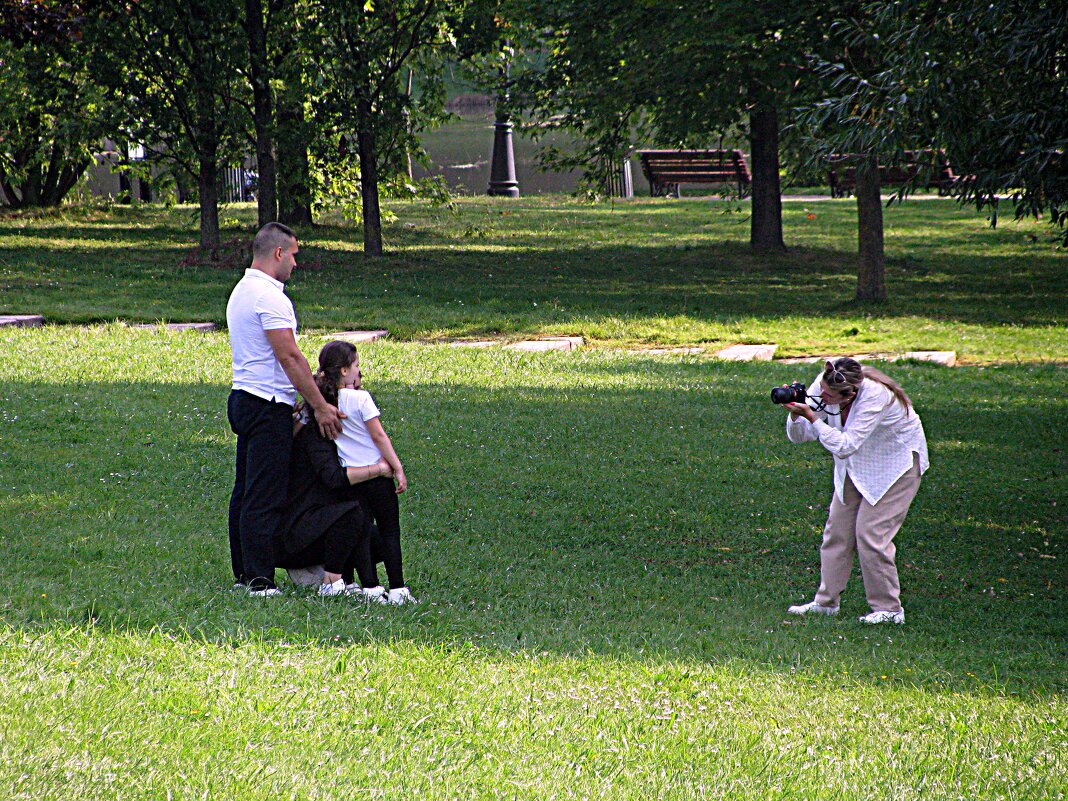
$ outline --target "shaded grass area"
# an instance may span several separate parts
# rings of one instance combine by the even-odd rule
[[[933,465],[898,542],[907,626],[861,629],[854,617],[865,611],[856,575],[837,619],[785,619],[785,605],[810,597],[818,579],[817,547],[830,489],[830,464],[822,449],[787,444],[766,387],[798,376],[796,368],[619,353],[531,354],[383,343],[361,349],[362,367],[413,483],[402,501],[406,572],[421,605],[397,609],[369,608],[293,592],[275,602],[252,602],[228,590],[225,521],[233,440],[223,419],[229,360],[225,335],[150,333],[113,326],[0,333],[5,454],[0,466],[0,538],[6,557],[0,576],[0,778],[20,798],[107,798],[320,796],[325,775],[340,791],[428,798],[1000,798],[1064,798],[1068,614],[1066,599],[1064,370],[1050,365],[947,369],[912,363],[892,368],[922,411]],[[312,356],[324,340],[308,335],[301,345]]]
[[[374,261],[363,257],[359,230],[339,221],[302,233],[303,264],[289,287],[305,327],[335,329],[382,326],[401,339],[512,338],[542,334],[578,334],[596,344],[628,346],[701,345],[713,348],[736,342],[777,342],[779,356],[919,350],[956,350],[964,362],[1068,360],[1063,298],[1068,294],[1068,254],[1056,248],[1040,221],[1007,222],[991,230],[983,218],[942,199],[913,200],[886,210],[889,304],[875,307],[855,306],[855,207],[852,201],[791,201],[783,207],[788,253],[762,257],[748,250],[747,206],[707,200],[639,200],[611,205],[587,205],[553,196],[528,199],[463,198],[451,210],[420,204],[391,204],[397,220],[385,231],[389,255]],[[191,209],[70,210],[51,215],[0,219],[0,303],[6,312],[41,312],[54,322],[205,320],[223,322],[225,298],[248,258],[233,249],[226,267],[183,261],[194,239]],[[224,238],[238,240],[253,232],[254,209],[237,205],[228,210]]]

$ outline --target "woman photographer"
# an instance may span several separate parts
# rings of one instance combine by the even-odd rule
[[[821,583],[813,601],[788,608],[788,613],[836,615],[839,610],[839,598],[850,576],[855,551],[859,556],[864,586],[871,613],[858,618],[865,623],[904,623],[893,540],[904,519],[929,463],[924,429],[904,390],[885,374],[845,356],[827,364],[818,379],[820,392],[817,408],[798,402],[783,404],[789,412],[785,429],[790,442],[818,441],[834,456],[834,489],[821,546]]]

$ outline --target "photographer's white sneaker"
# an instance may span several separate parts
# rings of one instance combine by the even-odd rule
[[[833,607],[821,605],[814,601],[805,604],[789,606],[787,612],[791,614],[800,615],[815,614],[832,616],[839,614],[839,607]]]
[[[903,610],[891,611],[882,610],[884,611],[875,611],[858,618],[861,623],[870,624],[879,624],[886,623],[903,624],[905,619]]]

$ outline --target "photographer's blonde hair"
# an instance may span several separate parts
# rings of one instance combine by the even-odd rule
[[[899,384],[879,370],[869,366],[863,366],[854,359],[847,357],[842,357],[832,362],[826,361],[822,380],[826,387],[832,391],[840,394],[851,388],[854,394],[859,388],[864,377],[887,387],[898,401],[907,411],[911,409],[911,402],[908,396]]]

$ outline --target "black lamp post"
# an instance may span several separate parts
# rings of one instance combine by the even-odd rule
[[[494,139],[489,183],[487,194],[493,196],[519,197],[518,182],[516,178],[512,137],[513,123],[509,120],[507,110],[507,90],[508,70],[507,63],[501,70],[501,90],[498,96],[495,108]]]

